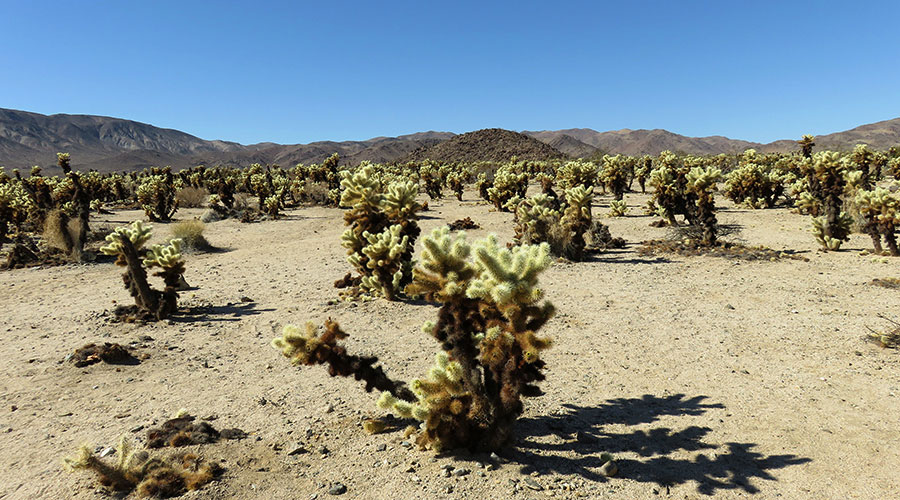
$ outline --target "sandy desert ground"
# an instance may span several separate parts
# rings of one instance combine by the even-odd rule
[[[143,440],[145,429],[184,408],[198,416],[215,416],[215,427],[239,427],[250,434],[247,439],[191,447],[206,457],[222,460],[226,470],[219,480],[183,497],[194,499],[325,499],[336,482],[347,487],[341,498],[387,499],[576,498],[639,498],[877,499],[900,498],[900,355],[862,340],[868,328],[889,329],[879,313],[900,320],[900,293],[869,284],[873,278],[899,277],[898,258],[883,262],[859,254],[871,241],[856,234],[840,253],[821,253],[807,229],[810,219],[782,209],[750,211],[721,202],[720,222],[740,224],[746,244],[797,251],[809,259],[747,262],[721,258],[638,255],[639,242],[667,234],[641,214],[646,197],[628,194],[633,216],[603,220],[630,244],[581,263],[558,262],[541,277],[547,297],[559,310],[544,330],[557,342],[545,356],[549,368],[542,398],[528,400],[513,443],[498,458],[462,453],[440,455],[408,447],[401,431],[369,436],[360,421],[384,414],[356,381],[329,377],[322,367],[294,368],[269,343],[283,325],[336,318],[350,334],[350,351],[378,355],[391,375],[406,380],[423,375],[438,345],[419,328],[437,312],[431,304],[396,302],[333,303],[338,291],[331,284],[350,270],[338,240],[343,229],[340,209],[314,207],[291,210],[283,220],[249,224],[229,220],[207,224],[206,237],[223,251],[188,256],[186,279],[195,289],[180,296],[188,314],[158,324],[110,323],[109,310],[131,299],[121,285],[121,270],[110,263],[0,272],[0,352],[5,370],[0,385],[0,499],[106,499],[89,473],[64,473],[61,462],[83,442],[109,447],[124,433]],[[424,231],[468,215],[483,228],[467,232],[473,239],[493,231],[506,241],[512,238],[512,214],[495,212],[469,192],[462,203],[449,198],[433,203],[420,223]],[[138,344],[137,353],[150,355],[138,365],[76,367],[62,361],[76,346],[101,341]],[[614,453],[621,471],[611,479],[599,473],[599,453]],[[102,220],[121,225],[142,216],[137,212],[119,212]],[[170,236],[166,224],[155,224],[155,240]],[[178,219],[197,217],[202,210],[180,210]],[[470,473],[444,477],[443,465]],[[603,197],[596,201],[595,214],[607,213]]]

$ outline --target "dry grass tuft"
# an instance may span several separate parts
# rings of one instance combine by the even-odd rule
[[[180,238],[182,241],[182,248],[187,251],[202,252],[208,252],[215,248],[202,236],[205,229],[205,225],[202,221],[194,219],[194,220],[179,221],[171,226],[171,233],[174,238]]]
[[[188,208],[199,208],[203,207],[209,197],[209,192],[204,188],[186,187],[179,190],[176,194],[176,199],[179,207]]]

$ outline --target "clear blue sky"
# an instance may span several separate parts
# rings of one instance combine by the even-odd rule
[[[80,1],[0,0],[0,106],[43,113],[97,114],[125,118],[184,131],[208,139],[256,142],[304,143],[317,140],[349,140],[433,130],[463,132],[489,127],[529,130],[587,127],[602,131],[623,128],[663,128],[692,137],[717,134],[762,142],[809,133],[823,134],[900,116],[900,2],[741,2],[737,1],[581,2],[430,2],[328,1],[304,2]]]

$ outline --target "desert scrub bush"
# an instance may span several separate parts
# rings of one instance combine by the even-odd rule
[[[107,244],[99,249],[103,254],[117,257],[116,264],[128,268],[123,275],[125,287],[133,297],[140,317],[161,320],[166,318],[177,311],[177,289],[185,269],[181,251],[181,240],[175,239],[163,245],[155,245],[149,248],[143,248],[152,235],[152,227],[143,225],[140,221],[135,221],[129,226],[120,227],[106,237]],[[152,289],[147,280],[147,270],[156,267],[162,269],[154,275],[162,277],[165,286],[163,291]]]
[[[150,221],[156,222],[163,221],[170,221],[178,207],[173,177],[169,166],[162,169],[152,169],[150,174],[143,177],[136,191],[138,200]]]
[[[193,251],[203,252],[211,250],[212,247],[203,235],[206,227],[202,221],[195,219],[177,222],[171,225],[170,232],[174,239],[181,240],[183,249],[188,252]]]
[[[563,191],[576,186],[581,185],[587,188],[594,186],[598,178],[598,166],[592,162],[583,160],[568,161],[556,170],[556,183]]]
[[[424,237],[422,259],[414,271],[414,280],[407,288],[407,294],[423,296],[441,305],[437,322],[426,324],[423,329],[437,339],[442,349],[427,376],[413,381],[409,387],[388,377],[375,358],[349,355],[339,341],[347,336],[335,322],[328,320],[321,334],[312,323],[304,330],[289,325],[272,344],[296,365],[328,364],[330,375],[352,376],[365,382],[367,390],[383,391],[377,405],[400,416],[420,421],[417,443],[421,449],[445,450],[450,449],[497,450],[510,440],[516,419],[524,410],[522,398],[541,395],[537,383],[544,379],[541,352],[550,346],[550,341],[537,333],[553,314],[555,308],[548,302],[541,302],[544,295],[537,282],[538,277],[551,263],[548,245],[527,245],[508,249],[500,246],[496,238],[491,236],[472,245],[467,242],[464,233],[452,234],[446,226]]]
[[[859,190],[856,194],[854,201],[858,211],[866,220],[866,232],[872,237],[875,254],[882,254],[881,240],[883,237],[892,256],[900,255],[897,245],[896,236],[897,227],[900,226],[900,196],[878,186],[873,190]]]
[[[686,190],[696,196],[696,214],[697,224],[702,227],[701,245],[710,246],[716,244],[717,228],[717,221],[715,215],[714,193],[716,189],[716,184],[721,176],[721,170],[712,166],[704,168],[700,167],[693,167],[686,176]]]
[[[848,240],[851,230],[852,218],[842,211],[842,198],[846,185],[845,175],[847,168],[839,153],[826,151],[817,153],[810,159],[805,159],[799,167],[806,178],[810,195],[821,208],[821,216],[812,218],[812,232],[824,250],[838,250],[843,242]]]
[[[411,279],[412,253],[414,243],[420,232],[417,222],[417,212],[423,208],[416,201],[419,186],[413,181],[390,183],[385,191],[372,165],[365,165],[354,173],[343,172],[341,206],[350,208],[344,215],[345,224],[350,227],[342,234],[341,243],[347,250],[348,261],[359,272],[360,286],[364,292],[383,296],[389,300],[395,300]]]
[[[773,166],[757,163],[757,155],[755,150],[749,149],[743,154],[738,167],[727,175],[725,183],[724,194],[736,204],[743,204],[752,209],[773,208],[784,191],[784,175]]]
[[[64,467],[70,471],[87,470],[95,473],[100,484],[120,493],[136,492],[137,497],[167,498],[181,495],[187,491],[193,491],[212,481],[221,471],[221,467],[215,462],[206,462],[195,454],[187,453],[165,458],[152,457],[144,450],[136,450],[131,442],[124,435],[119,441],[115,455],[117,459],[116,463],[110,464],[95,455],[91,447],[84,444],[75,456],[64,459]]]
[[[209,192],[204,188],[187,186],[177,190],[176,195],[176,201],[178,206],[186,208],[201,208],[209,197]]]
[[[614,197],[616,201],[621,201],[628,186],[628,179],[630,174],[629,165],[626,158],[621,155],[610,156],[606,154],[603,158],[603,164],[600,168],[599,173],[599,179],[602,184]],[[585,184],[586,188],[592,185]]]

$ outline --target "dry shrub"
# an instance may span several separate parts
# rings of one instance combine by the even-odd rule
[[[323,182],[309,182],[304,190],[304,200],[315,205],[329,205],[330,203],[328,184]]]
[[[56,209],[49,212],[44,222],[44,226],[42,235],[42,239],[48,247],[60,250],[70,255],[76,247],[80,248],[84,245],[78,243],[84,241],[85,235],[81,234],[81,228],[79,219],[70,218],[60,210]]]
[[[195,251],[200,252],[209,251],[213,248],[203,235],[205,229],[205,225],[201,220],[194,219],[177,222],[171,226],[171,233],[174,238],[180,238],[182,241],[182,248],[188,251]]]
[[[185,187],[176,192],[176,200],[179,207],[188,208],[201,208],[205,203],[209,197],[209,193],[205,188]]]

